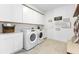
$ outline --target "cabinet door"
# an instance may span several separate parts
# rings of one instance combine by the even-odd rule
[[[10,13],[11,14],[10,10],[11,12],[10,7],[10,5],[8,4],[0,4],[0,21],[10,21],[11,17]]]
[[[45,16],[38,13],[36,15],[37,24],[43,24],[44,18],[43,20],[44,17]]]
[[[13,22],[22,22],[22,14],[23,10],[22,5],[16,4],[0,4],[0,21],[4,21]]]
[[[13,33],[11,34],[1,34],[0,37],[0,54],[3,53],[13,53],[22,49],[23,47],[23,33]]]
[[[34,14],[33,16],[33,11],[30,9],[26,7],[23,7],[23,23],[34,23],[35,21],[34,20],[34,16],[33,18]]]
[[[0,40],[0,54],[3,53],[11,53],[13,51],[14,47],[13,43],[14,44],[13,38],[12,40],[13,37],[10,38],[9,36],[11,35],[7,36],[8,35],[0,35],[1,39]]]
[[[14,4],[10,5],[10,6],[12,17],[11,21],[14,22],[21,22],[22,23],[23,10],[23,6],[19,4]]]
[[[23,23],[27,23],[38,24],[42,24],[43,19],[42,21],[42,15],[35,11],[34,11],[31,9],[27,7],[23,7]]]

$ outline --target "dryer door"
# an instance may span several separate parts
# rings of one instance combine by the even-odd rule
[[[35,42],[37,39],[35,32],[34,34],[33,32],[30,36],[30,40],[31,42]]]

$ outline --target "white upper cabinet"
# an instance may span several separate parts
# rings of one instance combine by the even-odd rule
[[[43,24],[43,16],[45,15],[42,15],[39,13],[27,7],[23,6],[23,23],[27,23],[36,24]]]
[[[10,10],[12,8],[11,14],[13,15],[12,18],[12,20],[10,21],[15,22],[21,22],[22,24],[23,14],[23,6],[18,4],[14,4],[9,7],[11,7]]]
[[[43,19],[44,21],[43,17],[44,18],[43,16],[45,15],[42,15],[39,13],[29,8],[19,4],[0,4],[0,21],[11,22],[25,23],[36,24],[43,24]]]
[[[4,21],[7,22],[5,21],[12,22],[22,22],[22,14],[23,10],[22,5],[16,4],[0,4],[0,21]]]
[[[0,8],[0,21],[10,21],[11,17],[10,13],[10,9],[9,5],[5,4],[4,6],[4,4],[2,5],[1,3]]]

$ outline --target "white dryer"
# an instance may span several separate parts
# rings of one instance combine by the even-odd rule
[[[24,29],[23,31],[22,29],[24,36],[24,49],[27,50],[28,50],[36,46],[38,42],[37,35],[37,31],[33,29]]]
[[[37,30],[38,34],[38,44],[42,43],[44,40],[45,35],[43,30]]]

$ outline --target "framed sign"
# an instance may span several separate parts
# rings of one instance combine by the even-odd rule
[[[54,17],[54,21],[57,21],[62,20],[62,16],[57,16],[59,17]]]

